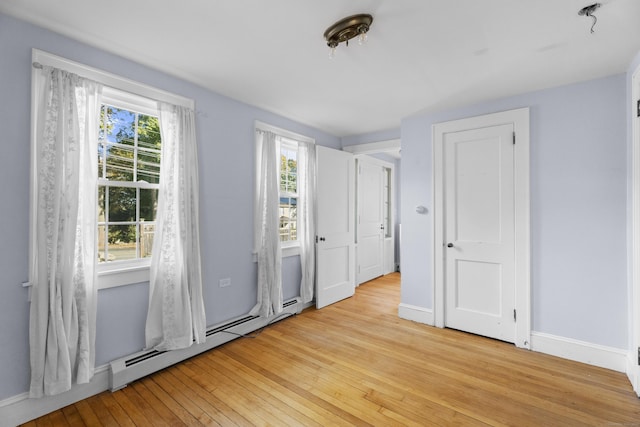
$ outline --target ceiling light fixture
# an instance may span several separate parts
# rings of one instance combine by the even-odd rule
[[[333,58],[338,45],[343,42],[348,46],[349,40],[358,37],[359,44],[364,44],[367,40],[367,34],[373,20],[372,14],[357,14],[345,18],[333,24],[324,32],[324,36],[330,49],[330,57]]]
[[[593,19],[593,23],[590,32],[594,34],[594,28],[596,24],[597,20],[596,16],[592,14],[597,10],[597,9],[601,7],[601,3],[597,3],[590,5],[583,8],[578,12],[578,15],[581,16],[591,17]]]

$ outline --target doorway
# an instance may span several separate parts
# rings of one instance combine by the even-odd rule
[[[395,271],[394,231],[393,180],[394,171],[393,164],[365,155],[358,155],[356,159],[356,191],[357,195],[356,210],[356,239],[357,285]]]
[[[434,173],[434,311],[436,327],[450,327],[515,343],[519,347],[530,348],[529,162],[529,112],[527,108],[437,124],[433,127]]]

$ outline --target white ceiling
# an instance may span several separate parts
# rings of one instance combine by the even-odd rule
[[[601,0],[594,34],[590,34],[591,19],[577,14],[578,10],[596,0],[179,0],[1,0],[0,11],[209,88],[214,91],[279,114],[338,136],[343,136],[399,128],[401,119],[419,111],[433,111],[624,72],[640,46],[640,0]],[[329,59],[323,33],[336,20],[355,13],[370,13],[375,17],[366,45],[339,46],[335,59]]]

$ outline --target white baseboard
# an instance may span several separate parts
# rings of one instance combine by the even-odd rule
[[[531,332],[531,350],[555,356],[612,370],[624,373],[627,371],[627,364],[628,359],[626,350],[599,345],[563,337],[556,336],[539,332]]]
[[[638,366],[639,356],[638,354],[634,354],[634,352],[629,352],[627,357],[626,372],[628,378],[636,394],[640,397],[640,367]]]
[[[75,385],[70,391],[57,395],[34,399],[29,398],[29,394],[25,393],[11,397],[0,402],[0,427],[13,427],[37,418],[81,400],[102,392],[109,389],[109,365],[104,365],[97,368],[91,381],[87,384]]]
[[[434,319],[433,310],[407,304],[401,303],[398,307],[398,315],[400,318],[417,322],[433,326],[434,324]]]

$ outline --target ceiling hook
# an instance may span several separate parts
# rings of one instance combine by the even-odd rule
[[[594,28],[597,22],[597,17],[593,14],[597,9],[601,7],[601,3],[596,3],[585,7],[581,9],[578,13],[579,16],[585,16],[590,17],[593,19],[593,23],[591,27],[590,33],[594,33]]]

